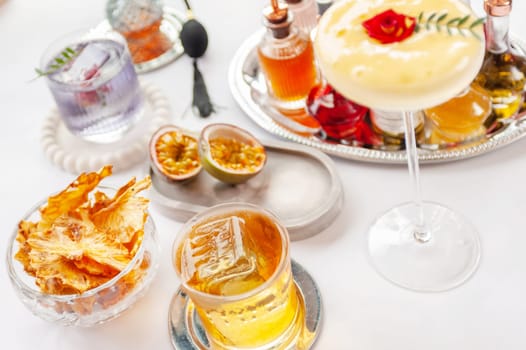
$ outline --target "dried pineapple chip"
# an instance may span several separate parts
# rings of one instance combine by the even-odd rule
[[[41,288],[42,291],[48,294],[79,294],[85,291],[96,287],[108,281],[111,278],[107,277],[93,276],[80,270],[70,261],[62,257],[56,257],[56,259],[40,265],[36,280],[37,285]]]
[[[140,197],[136,197],[135,194],[150,187],[151,181],[148,177],[138,182],[133,179],[121,188],[116,194],[113,199],[105,201],[105,206],[91,213],[91,217],[96,227],[101,230],[113,236],[116,241],[122,243],[129,243],[134,237],[135,233],[143,229],[147,218],[148,199]]]
[[[90,194],[103,178],[111,174],[111,166],[106,166],[98,172],[82,174],[62,192],[49,198],[46,205],[40,209],[41,220],[37,222],[20,221],[17,237],[20,247],[15,258],[23,264],[25,271],[36,278],[36,283],[43,292],[51,294],[69,294],[80,293],[99,286],[115,276],[125,268],[135,256],[143,239],[147,213],[148,200],[135,194],[146,189],[152,184],[149,177],[137,182],[133,179],[118,190],[113,198],[100,191]]]
[[[84,256],[82,259],[73,261],[74,265],[79,269],[91,275],[97,276],[108,277],[112,278],[117,275],[120,271],[116,269],[111,266],[100,263],[96,261],[91,258]]]
[[[96,187],[102,179],[112,174],[112,166],[104,166],[99,172],[85,173],[82,174],[64,190],[56,195],[49,197],[48,200],[47,205],[40,209],[41,216],[41,220],[39,223],[39,229],[42,230],[49,228],[58,217],[69,212],[75,211],[79,207],[87,202],[89,193]]]
[[[18,226],[18,230],[16,238],[20,245],[19,249],[15,256],[15,259],[21,262],[24,267],[25,271],[32,276],[35,276],[35,272],[33,268],[31,268],[30,263],[29,253],[31,249],[26,242],[27,238],[31,233],[35,231],[37,227],[37,223],[26,221],[21,221]]]
[[[49,230],[44,237],[32,236],[28,238],[27,243],[32,251],[43,252],[51,256],[57,255],[71,261],[80,261],[85,257],[91,259],[96,262],[113,268],[119,271],[125,268],[129,262],[133,257],[129,255],[128,249],[122,245],[118,244],[106,239],[104,234],[97,233],[83,237],[79,241],[74,241],[65,235],[59,234]],[[38,266],[33,267],[38,268]]]

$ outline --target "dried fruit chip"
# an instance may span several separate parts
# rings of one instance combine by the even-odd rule
[[[41,220],[39,223],[39,230],[44,230],[50,227],[56,219],[60,216],[68,213],[74,211],[82,205],[88,202],[88,195],[99,183],[104,178],[112,174],[112,166],[104,166],[99,172],[85,173],[82,174],[64,190],[56,195],[49,197],[47,205],[40,210],[41,216]]]
[[[112,277],[107,277],[93,276],[76,268],[74,264],[65,258],[56,256],[56,259],[47,261],[41,264],[39,267],[36,279],[36,283],[44,293],[51,294],[74,294],[94,288],[108,281]]]
[[[135,194],[148,188],[151,182],[149,178],[146,178],[136,183],[134,179],[120,189],[113,199],[109,199],[104,202],[105,206],[91,213],[91,218],[97,228],[111,235],[114,240],[121,243],[128,243],[134,239],[134,234],[143,229],[147,218],[147,209],[149,201],[145,198],[135,196]]]
[[[133,179],[119,189],[113,197],[99,191],[91,194],[102,179],[110,175],[112,171],[111,166],[106,166],[96,173],[82,174],[62,192],[49,198],[46,205],[40,209],[41,220],[37,222],[20,221],[17,237],[20,247],[15,258],[22,263],[26,272],[35,277],[36,283],[43,292],[51,294],[70,294],[81,293],[105,283],[126,268],[137,252],[143,240],[144,228],[148,215],[147,210],[149,200],[135,195],[152,185],[149,177],[137,182]],[[136,272],[132,270],[133,281],[119,282],[126,285],[122,290],[131,290],[137,281],[144,275],[144,271]],[[85,305],[75,306],[84,312],[91,308],[93,301]],[[147,269],[149,263],[137,265],[138,269]]]

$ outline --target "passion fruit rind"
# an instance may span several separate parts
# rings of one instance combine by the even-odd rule
[[[149,150],[151,167],[155,173],[167,181],[180,183],[188,181],[196,177],[202,169],[199,159],[198,152],[198,141],[192,136],[173,125],[165,125],[158,129],[153,135],[150,141]]]
[[[229,124],[212,124],[204,128],[199,138],[199,155],[203,168],[211,175],[220,181],[230,184],[239,184],[247,181],[259,173],[263,168],[266,162],[266,153],[264,147],[255,137],[245,130]],[[218,142],[223,142],[228,152],[227,157],[222,163],[227,163],[233,159],[236,163],[227,165],[223,165],[214,158],[213,153],[213,147],[217,147]]]

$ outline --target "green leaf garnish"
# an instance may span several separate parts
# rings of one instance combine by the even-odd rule
[[[437,18],[436,23],[438,25],[447,17],[447,13],[445,13],[441,15]]]
[[[479,26],[485,22],[485,18],[475,18],[472,22],[470,14],[462,17],[455,17],[445,21],[449,15],[445,13],[438,15],[438,13],[434,12],[426,16],[423,12],[420,12],[417,18],[415,32],[419,31],[423,28],[430,30],[433,26],[438,33],[443,29],[445,29],[449,35],[459,34],[463,36],[469,34],[482,41],[482,39],[479,34],[474,30]]]
[[[472,29],[479,25],[484,23],[485,22],[485,18],[483,17],[484,18],[479,18],[470,25],[470,29]]]
[[[48,69],[44,71],[40,69],[36,68],[35,69],[37,76],[35,79],[48,75],[53,74],[72,61],[72,60],[80,53],[69,47],[67,47],[56,57],[53,60],[52,64],[48,65]]]
[[[470,17],[470,15],[468,15],[464,17],[459,20],[458,25],[458,26],[462,26]]]

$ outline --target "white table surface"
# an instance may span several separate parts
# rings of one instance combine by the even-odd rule
[[[343,183],[345,202],[342,212],[329,229],[307,240],[292,242],[292,256],[314,276],[322,292],[324,309],[322,331],[314,348],[326,350],[448,349],[513,350],[526,349],[526,239],[524,219],[526,211],[526,139],[493,153],[469,160],[422,167],[423,197],[448,205],[471,219],[479,231],[482,244],[482,257],[479,269],[469,281],[457,289],[437,294],[420,294],[396,287],[379,276],[369,263],[365,248],[367,226],[380,213],[396,204],[410,199],[410,186],[406,167],[368,164],[334,158]],[[39,143],[41,125],[53,102],[43,80],[28,83],[43,51],[50,41],[68,31],[97,24],[104,16],[105,1],[27,0],[0,0],[0,114],[1,118],[0,147],[2,166],[1,184],[0,247],[3,255],[7,240],[21,216],[37,201],[69,183],[75,176],[59,169],[46,159]],[[0,349],[38,349],[47,350],[78,349],[171,349],[167,323],[168,304],[179,283],[171,265],[171,244],[181,224],[164,217],[153,208],[152,214],[157,224],[162,246],[161,266],[148,294],[134,308],[115,320],[94,329],[66,328],[45,322],[32,315],[17,298],[9,283],[5,267],[0,271]],[[214,101],[223,108],[208,120],[190,116],[180,119],[191,98],[192,71],[190,58],[183,57],[165,68],[142,76],[160,87],[169,99],[172,109],[172,121],[189,128],[198,129],[210,122],[231,122],[248,129],[262,139],[274,138],[249,119],[236,105],[227,85],[228,64],[236,49],[248,35],[260,28],[260,11],[269,1],[257,0],[193,0],[192,4],[196,15],[208,29],[210,41],[208,50],[200,65]],[[511,21],[512,31],[526,39],[526,1],[515,1]],[[139,166],[114,176],[105,183],[120,185],[134,175],[143,176],[143,166]],[[482,9],[481,0],[472,3],[479,13]],[[173,2],[176,8],[183,10],[183,3]]]

